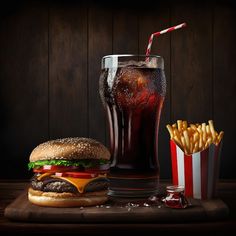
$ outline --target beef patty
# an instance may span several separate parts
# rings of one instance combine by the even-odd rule
[[[78,191],[76,187],[69,182],[65,180],[49,177],[48,177],[43,180],[37,180],[37,175],[33,177],[31,181],[31,187],[35,190],[39,190],[45,192],[55,192],[60,193],[65,192],[78,193]],[[108,187],[108,183],[109,183],[107,178],[102,178],[94,180],[85,186],[84,192],[90,192],[106,190]]]

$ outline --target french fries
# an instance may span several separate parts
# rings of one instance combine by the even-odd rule
[[[212,119],[208,121],[208,124],[204,123],[200,124],[192,124],[188,125],[187,121],[177,120],[177,125],[176,123],[171,125],[169,124],[165,127],[168,129],[170,136],[171,139],[185,152],[185,154],[189,155],[193,153],[201,151],[207,148],[213,143],[216,145],[218,145],[222,139],[224,134],[223,130],[219,133],[216,132],[214,126]]]

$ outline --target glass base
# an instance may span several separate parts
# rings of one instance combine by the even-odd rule
[[[109,191],[108,190],[108,195],[112,197],[132,198],[144,198],[149,197],[153,195],[155,195],[159,193],[159,180],[156,176],[154,177],[133,178],[132,177],[126,178],[111,177],[109,178],[110,182]]]
[[[108,196],[114,197],[125,198],[147,198],[153,195],[156,195],[160,192],[157,190],[148,191],[146,190],[126,190],[120,191],[122,190],[116,191],[118,190],[113,190],[109,189],[108,194]]]

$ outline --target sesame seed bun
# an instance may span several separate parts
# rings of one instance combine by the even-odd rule
[[[31,163],[40,160],[69,160],[90,159],[101,159],[110,160],[110,153],[106,147],[101,143],[93,139],[89,138],[80,138],[76,137],[74,138],[68,138],[52,140],[48,141],[37,146],[32,152],[29,159]]]

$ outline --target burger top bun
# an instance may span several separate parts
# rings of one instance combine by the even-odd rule
[[[68,160],[89,159],[101,159],[110,160],[110,153],[106,147],[101,143],[93,139],[89,138],[80,138],[76,137],[74,138],[68,138],[52,140],[48,141],[37,146],[32,152],[29,159],[31,163],[40,160],[57,160],[64,159]]]

